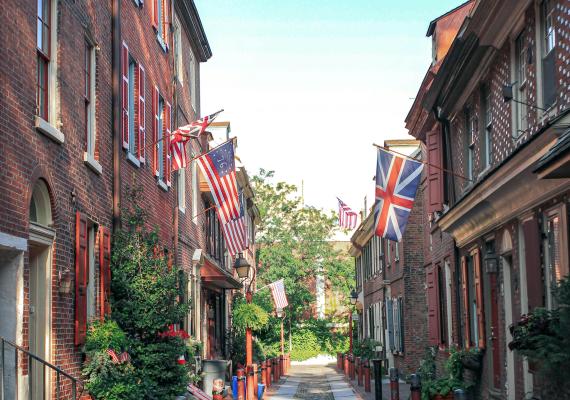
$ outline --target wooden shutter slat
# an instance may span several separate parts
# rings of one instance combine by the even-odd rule
[[[128,104],[129,92],[129,52],[128,47],[124,41],[122,47],[121,67],[122,71],[122,140],[122,145],[124,149],[129,149],[129,108]]]
[[[159,90],[157,86],[154,86],[153,94],[152,99],[153,121],[153,164],[154,172],[155,176],[159,177],[159,170],[158,159],[159,161],[158,153],[161,144],[158,142],[159,124],[160,120],[159,109]]]
[[[463,309],[464,308],[463,312],[464,328],[464,334],[465,348],[470,348],[470,344],[471,340],[470,335],[469,305],[468,290],[468,282],[467,259],[465,255],[461,259],[462,283]]]
[[[88,253],[88,222],[86,216],[80,212],[76,212],[76,232],[75,255],[75,345],[81,345],[85,342],[87,327],[87,301]]]
[[[483,286],[481,265],[480,254],[480,250],[477,248],[473,254],[474,266],[475,294],[476,296],[476,305],[478,325],[478,344],[479,348],[485,348],[486,341],[485,340],[485,320],[484,307]]]
[[[427,134],[427,138],[428,166],[428,197],[429,201],[428,212],[442,211],[443,195],[443,172],[440,168],[436,168],[436,166],[442,166],[442,152],[441,133],[437,128]]]
[[[144,163],[146,154],[146,103],[145,98],[146,80],[144,67],[139,63],[138,70],[138,138],[138,157],[140,162]]]
[[[529,311],[535,308],[544,306],[544,287],[542,273],[540,251],[540,245],[541,239],[538,222],[535,216],[523,222],[523,228],[525,255],[524,253],[526,269],[528,306]]]
[[[171,124],[171,107],[170,103],[166,102],[165,109],[164,132],[165,138],[163,147],[165,152],[165,158],[164,156],[165,164],[165,180],[168,187],[172,186],[171,185],[171,151],[170,146]]]
[[[100,234],[99,241],[100,283],[100,316],[101,320],[104,320],[105,316],[110,315],[111,276],[110,265],[111,252],[110,229],[101,226],[99,229]]]

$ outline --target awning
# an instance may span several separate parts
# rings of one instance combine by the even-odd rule
[[[234,278],[232,274],[218,265],[218,263],[206,255],[200,270],[201,279],[203,286],[221,289],[242,289],[242,284],[238,280]]]
[[[570,178],[570,129],[559,137],[557,141],[538,162],[534,171],[542,179],[551,179]]]

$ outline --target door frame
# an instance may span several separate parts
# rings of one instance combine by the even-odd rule
[[[513,339],[509,328],[513,321],[513,290],[512,286],[513,270],[512,271],[513,263],[512,251],[506,252],[508,253],[501,254],[500,259],[502,270],[503,284],[502,289],[504,302],[505,330],[505,334],[506,344],[510,343]],[[514,356],[514,352],[507,347],[506,348],[506,365],[507,393],[507,400],[515,400],[516,396],[515,362]]]

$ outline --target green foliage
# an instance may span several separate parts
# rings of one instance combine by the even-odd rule
[[[361,341],[355,341],[353,344],[353,352],[354,356],[363,358],[371,360],[371,359],[375,358],[376,354],[376,347],[382,344],[377,341],[368,338]]]
[[[570,397],[570,382],[568,378],[568,365],[570,365],[570,314],[570,277],[567,276],[560,281],[554,292],[556,308],[549,310],[542,308],[537,308],[527,315],[523,315],[520,320],[510,328],[514,340],[509,344],[509,348],[526,357],[534,366],[543,379],[549,385],[544,385],[544,396],[554,399]]]
[[[226,337],[229,339],[230,355],[235,372],[238,366],[245,366],[246,350],[246,344],[245,331],[234,328],[226,333]],[[264,348],[260,341],[254,338],[253,343],[253,362],[258,363],[266,359]]]
[[[335,355],[339,352],[346,352],[349,348],[349,338],[341,332],[332,332],[330,325],[330,321],[310,319],[301,324],[296,326],[292,333],[292,342],[293,348],[291,352],[291,359],[298,361],[302,361],[320,354],[324,354]]]
[[[267,324],[269,320],[268,313],[261,307],[252,303],[240,302],[233,308],[232,317],[233,325],[239,330],[244,331],[248,328],[254,331],[258,331],[264,328]]]
[[[114,236],[111,262],[112,278],[112,321],[94,324],[89,331],[86,346],[88,358],[83,370],[89,392],[94,399],[158,399],[173,398],[181,393],[189,379],[187,366],[178,365],[177,359],[189,349],[180,337],[170,337],[162,335],[170,325],[180,322],[189,309],[189,304],[179,301],[180,269],[175,266],[169,266],[167,258],[160,250],[157,231],[148,231],[145,224],[147,214],[139,205],[139,199],[144,198],[141,189],[129,190],[127,203],[130,207],[123,211],[124,230]],[[127,349],[131,357],[131,362],[113,364],[105,352],[110,347],[117,351]]]

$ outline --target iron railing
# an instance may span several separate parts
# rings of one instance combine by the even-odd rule
[[[71,400],[78,400],[78,388],[83,388],[83,384],[79,379],[75,378],[58,367],[46,361],[31,353],[22,347],[0,336],[0,400],[12,400],[5,397],[8,386],[6,376],[7,372],[6,363],[6,349],[11,347],[14,354],[14,361],[13,390],[15,395],[16,390],[20,357],[27,358],[28,386],[28,399],[48,398],[46,391],[51,389],[50,382],[46,380],[46,368],[54,372],[56,385],[55,392],[56,395],[55,400],[69,398],[65,390],[62,390],[62,385],[66,380],[71,382]],[[33,363],[40,363],[42,374],[44,378],[43,388],[40,388],[42,395],[38,397],[38,393],[34,393],[34,389],[32,371],[34,372]],[[22,353],[21,357],[18,353]]]

